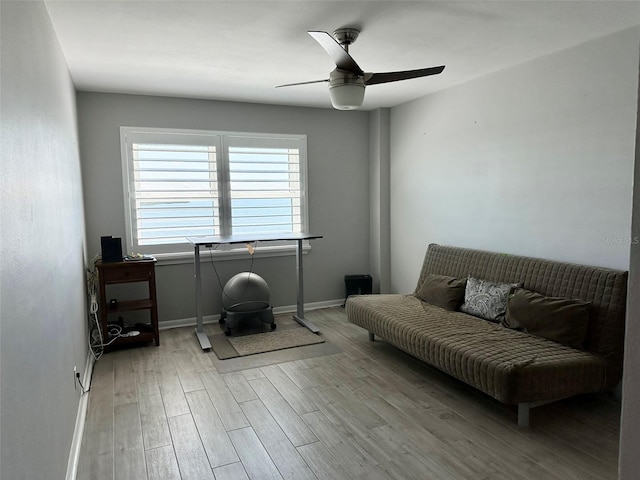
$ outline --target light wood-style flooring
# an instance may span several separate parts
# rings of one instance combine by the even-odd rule
[[[583,396],[532,409],[530,429],[516,426],[516,411],[418,361],[381,340],[369,343],[366,331],[347,322],[341,307],[307,312],[306,316],[317,324],[328,343],[222,361],[199,348],[192,327],[161,331],[161,346],[150,346],[108,353],[95,364],[78,472],[78,480],[131,479],[138,480],[325,479],[468,480],[604,480],[617,478],[617,468],[620,404],[609,394]]]

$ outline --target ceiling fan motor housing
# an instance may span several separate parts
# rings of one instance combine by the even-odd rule
[[[343,70],[337,68],[330,72],[329,79],[329,84],[330,88],[333,87],[345,85],[358,85],[364,87],[365,85],[365,79],[364,75],[357,75],[351,72]]]

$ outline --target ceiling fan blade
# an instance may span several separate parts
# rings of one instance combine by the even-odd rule
[[[436,67],[433,67],[422,69],[395,72],[377,73],[365,73],[365,84],[368,85],[378,84],[392,82],[410,79],[439,74],[444,70],[445,66],[440,66]]]
[[[331,35],[326,32],[320,31],[309,31],[308,33],[319,43],[332,58],[338,68],[352,73],[356,75],[363,75],[363,71],[349,54]]]
[[[292,86],[302,85],[318,83],[329,82],[329,79],[324,79],[322,80],[318,80],[303,82],[293,83],[289,84],[277,85],[275,88],[285,87]]]

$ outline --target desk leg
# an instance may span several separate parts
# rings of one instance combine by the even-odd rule
[[[200,265],[200,246],[196,244],[194,247],[195,276],[194,274],[195,281],[196,307],[196,318],[197,326],[195,330],[195,333],[202,349],[205,350],[211,349],[211,345],[207,335],[204,333],[202,307],[202,293]]]
[[[304,300],[303,277],[303,240],[297,240],[296,259],[296,270],[298,283],[297,288],[297,311],[293,318],[299,323],[307,328],[314,333],[319,333],[318,327],[310,321],[304,318]]]

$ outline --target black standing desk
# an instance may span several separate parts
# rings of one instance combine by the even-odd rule
[[[197,326],[195,332],[199,342],[203,350],[211,349],[211,345],[203,327],[202,302],[202,290],[200,270],[200,246],[210,247],[214,245],[229,244],[244,244],[256,242],[275,241],[296,241],[297,245],[296,254],[297,296],[297,311],[293,317],[297,322],[306,327],[314,333],[318,333],[319,329],[310,321],[304,318],[303,269],[303,241],[322,238],[322,235],[316,235],[300,233],[292,233],[294,234],[252,235],[204,236],[186,238],[194,247],[194,257],[196,300],[196,314]]]

